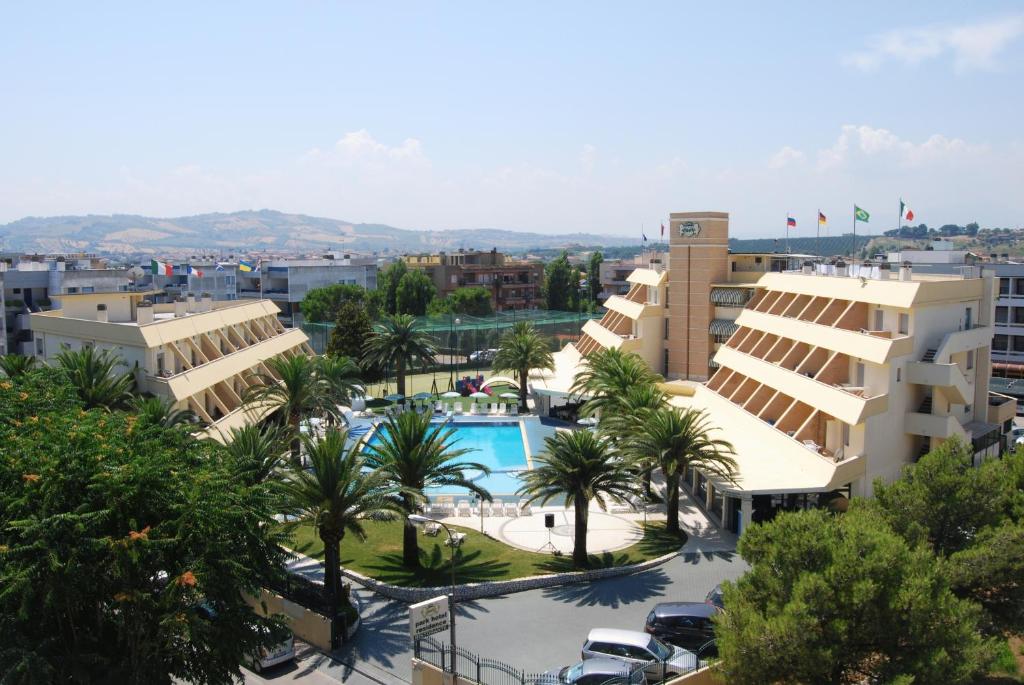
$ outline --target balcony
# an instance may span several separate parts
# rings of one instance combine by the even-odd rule
[[[604,306],[609,310],[623,315],[632,320],[636,320],[647,316],[660,315],[662,310],[660,305],[643,302],[633,301],[624,297],[613,295],[607,299]]]
[[[582,332],[590,337],[602,347],[606,349],[620,349],[624,352],[633,352],[639,349],[640,341],[636,336],[630,335],[623,335],[617,334],[605,328],[597,320],[590,320],[583,327]]]
[[[997,424],[1001,425],[1015,417],[1016,411],[1016,399],[1010,396],[990,391],[988,397],[988,410],[987,419],[989,423]]]
[[[973,388],[960,369],[958,364],[920,361],[907,363],[907,381],[918,385],[939,387],[946,394],[949,401],[958,404],[972,404],[974,393]]]
[[[953,415],[940,415],[918,412],[907,412],[905,423],[905,431],[909,434],[944,439],[956,436],[968,443],[969,439],[966,432],[958,420]]]

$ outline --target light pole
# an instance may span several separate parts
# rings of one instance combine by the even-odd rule
[[[442,522],[417,514],[408,514],[408,520],[415,524],[437,523],[445,530],[449,537],[449,544],[451,552],[450,568],[451,572],[451,591],[448,597],[450,620],[450,634],[451,654],[449,666],[453,677],[457,677],[455,665],[456,653],[456,639],[455,616],[456,607],[455,600],[456,585],[455,566],[455,555],[456,545],[454,536],[450,528]]]
[[[458,327],[461,323],[460,318],[455,318],[454,323],[455,328],[454,329],[456,342],[455,371],[456,382],[459,378],[459,355],[461,354]]]

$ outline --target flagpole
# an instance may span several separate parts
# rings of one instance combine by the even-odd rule
[[[821,253],[820,244],[821,213],[820,206],[817,210],[816,223],[816,242],[817,248],[819,252],[819,257],[822,257]]]
[[[790,252],[789,241],[789,221],[790,217],[787,212],[786,224],[785,241],[785,245],[787,256]]]
[[[853,211],[853,243],[851,249],[851,263],[854,259],[856,247],[856,223],[857,219],[856,204]]]

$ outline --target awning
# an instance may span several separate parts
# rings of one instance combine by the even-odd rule
[[[710,297],[711,301],[714,305],[719,306],[744,307],[753,295],[753,290],[749,288],[735,288],[715,287],[711,289]]]
[[[727,338],[733,334],[739,327],[736,321],[724,319],[713,319],[710,324],[709,330],[711,335],[718,337],[722,337]]]

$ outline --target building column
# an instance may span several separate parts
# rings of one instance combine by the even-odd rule
[[[741,526],[738,532],[742,534],[745,529],[752,523],[752,495],[742,495],[741,504]]]

